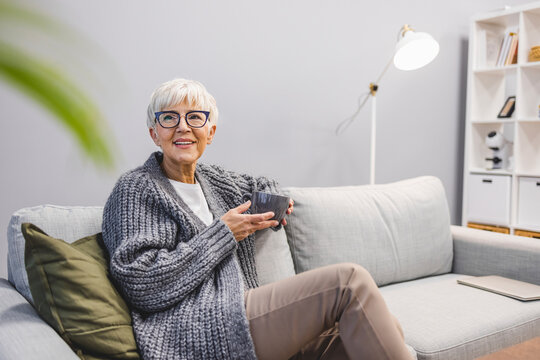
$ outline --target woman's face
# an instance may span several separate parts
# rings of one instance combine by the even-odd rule
[[[204,152],[207,145],[211,143],[216,130],[216,126],[207,121],[204,127],[200,128],[192,128],[188,126],[185,120],[185,114],[190,111],[202,110],[194,104],[183,103],[161,110],[164,111],[177,111],[181,116],[181,120],[177,127],[171,128],[163,128],[158,122],[154,129],[149,129],[151,137],[157,146],[161,147],[164,155],[163,165],[167,168],[172,166],[177,171],[183,168],[189,168],[193,167]]]

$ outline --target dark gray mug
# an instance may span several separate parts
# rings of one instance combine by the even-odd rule
[[[255,214],[268,212],[270,211],[274,212],[274,216],[271,220],[277,220],[280,224],[283,219],[289,206],[290,197],[264,192],[255,191],[251,196],[251,212]]]

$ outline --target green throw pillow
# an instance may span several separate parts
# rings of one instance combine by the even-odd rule
[[[53,327],[82,359],[139,359],[129,310],[126,304],[108,277],[108,253],[104,246],[101,234],[85,237],[71,244],[49,236],[33,224],[24,223],[21,228],[25,241],[25,263],[31,292],[37,312],[49,325]]]

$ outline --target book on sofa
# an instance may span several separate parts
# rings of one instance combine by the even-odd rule
[[[470,277],[456,280],[458,283],[510,297],[523,301],[540,300],[540,286],[529,283],[498,276],[481,276],[477,277]]]

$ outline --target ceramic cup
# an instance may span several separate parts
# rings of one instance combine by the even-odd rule
[[[280,195],[272,194],[271,193],[255,191],[251,196],[251,206],[250,208],[252,213],[263,213],[271,211],[274,212],[274,216],[271,220],[277,220],[280,224],[283,219],[289,206],[289,197]]]

